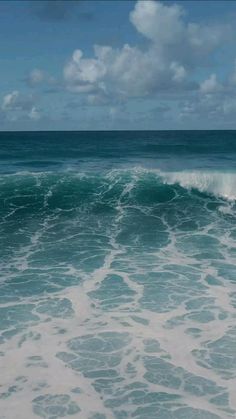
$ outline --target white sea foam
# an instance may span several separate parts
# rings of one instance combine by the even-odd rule
[[[3,326],[3,337],[1,346],[2,366],[1,403],[4,419],[10,419],[17,414],[19,419],[43,417],[74,417],[78,419],[89,419],[126,417],[149,418],[179,417],[219,419],[234,418],[236,409],[235,398],[236,375],[235,348],[236,337],[235,322],[236,297],[234,221],[223,208],[233,208],[233,202],[221,201],[219,211],[209,212],[200,200],[195,202],[199,224],[194,224],[190,206],[182,208],[182,200],[178,200],[179,192],[176,187],[176,198],[158,207],[158,200],[151,206],[134,198],[141,180],[151,177],[153,184],[178,184],[187,189],[193,188],[232,200],[233,189],[225,191],[219,179],[222,173],[179,172],[167,173],[136,168],[127,171],[127,179],[123,180],[124,171],[113,171],[107,174],[101,188],[96,190],[96,199],[103,204],[113,192],[115,210],[101,216],[85,207],[77,207],[72,215],[67,216],[67,211],[74,207],[58,207],[56,212],[47,212],[44,205],[25,229],[28,239],[7,258],[5,265],[6,274],[2,290],[9,299],[0,304]],[[4,225],[11,222],[10,216],[4,220]],[[115,189],[121,180],[122,187]],[[34,225],[40,215],[39,224]],[[48,187],[41,191],[48,193]]]
[[[205,192],[213,195],[217,197],[223,198],[230,201],[234,201],[236,198],[236,173],[232,172],[225,173],[217,171],[201,171],[192,171],[170,172],[159,172],[161,177],[165,183],[170,184],[179,184],[181,187],[189,189],[196,189],[201,192]]]

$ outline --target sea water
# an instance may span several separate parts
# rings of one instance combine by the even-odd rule
[[[70,132],[0,133],[0,140],[0,346],[0,419],[62,418],[101,419],[204,419],[235,418],[236,411],[236,131],[173,132]]]

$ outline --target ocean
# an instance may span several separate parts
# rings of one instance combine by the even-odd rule
[[[236,131],[202,131],[120,132],[0,132],[0,276],[0,419],[64,418],[93,419],[217,419],[235,418],[236,412],[236,175]]]

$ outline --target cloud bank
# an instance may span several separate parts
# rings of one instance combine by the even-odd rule
[[[3,97],[1,108],[1,112],[5,120],[14,121],[20,119],[28,119],[36,121],[40,119],[41,115],[35,104],[35,98],[31,95],[27,95],[23,94],[16,90],[14,90]]]
[[[89,101],[123,101],[136,97],[151,97],[160,93],[176,93],[199,89],[199,84],[195,79],[195,72],[200,67],[205,67],[207,59],[231,36],[231,29],[229,25],[213,24],[202,25],[192,22],[186,22],[186,12],[180,5],[171,5],[152,0],[139,0],[130,14],[130,22],[134,27],[147,41],[146,48],[126,44],[116,49],[109,46],[94,45],[94,57],[85,57],[82,50],[78,49],[74,51],[71,58],[64,69],[64,76],[67,87],[71,92],[86,94]],[[203,91],[216,88],[214,78],[202,85],[201,90]]]
[[[232,69],[222,61],[222,56],[229,43],[236,40],[235,28],[231,23],[225,23],[221,17],[219,21],[192,21],[186,12],[186,8],[178,4],[153,0],[138,0],[129,14],[129,23],[136,32],[136,43],[126,42],[117,47],[108,44],[102,45],[94,44],[92,53],[82,49],[80,45],[72,52],[62,70],[62,79],[52,76],[36,65],[23,81],[29,93],[22,93],[18,90],[13,90],[3,97],[0,112],[0,119],[5,121],[26,120],[33,124],[51,121],[55,119],[66,121],[76,127],[79,119],[89,129],[93,124],[100,129],[118,127],[129,128],[169,128],[234,127],[236,112],[236,60],[232,64]],[[51,21],[64,21],[73,16],[77,6],[83,1],[37,1],[32,6],[37,16],[41,19]],[[44,101],[43,105],[44,113],[38,105],[39,97]],[[58,101],[53,96],[54,92],[58,94]]]

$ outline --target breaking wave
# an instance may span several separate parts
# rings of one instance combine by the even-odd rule
[[[170,172],[168,173],[160,172],[161,178],[162,176],[164,182],[168,184],[178,184],[182,187],[188,189],[196,189],[201,192],[207,193],[230,201],[234,201],[236,198],[236,173],[230,172],[226,173],[214,171],[207,171],[203,172],[199,171],[185,171],[181,172]]]
[[[112,170],[106,173],[78,173],[74,171],[33,173],[23,172],[12,175],[1,175],[0,180],[0,197],[5,203],[1,211],[4,217],[5,209],[8,214],[11,209],[15,215],[18,207],[32,213],[37,213],[41,209],[45,210],[68,209],[75,207],[86,208],[90,210],[98,209],[102,211],[122,205],[152,206],[160,203],[169,202],[185,196],[185,204],[196,198],[195,190],[202,194],[202,200],[206,195],[213,196],[217,199],[230,201],[231,205],[236,198],[236,173],[227,173],[212,171],[203,171],[164,172],[156,170],[149,170],[137,168],[126,170]],[[179,206],[184,203],[180,199]]]

